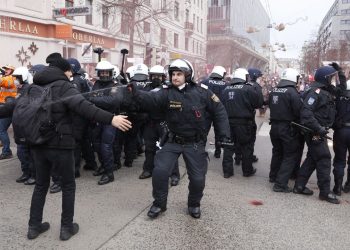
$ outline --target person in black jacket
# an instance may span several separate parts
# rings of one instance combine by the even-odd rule
[[[235,70],[231,84],[232,85],[226,87],[221,96],[221,100],[226,110],[229,120],[231,132],[231,138],[234,142],[235,146],[241,148],[242,158],[242,166],[243,176],[249,177],[255,174],[256,170],[253,166],[253,151],[254,145],[252,137],[254,136],[255,130],[254,126],[255,110],[259,105],[259,99],[257,93],[249,80],[249,75],[248,70],[241,68]],[[233,159],[234,147],[225,147],[222,164],[224,174],[224,178],[229,178],[234,175],[233,168]]]
[[[308,195],[312,195],[314,192],[306,187],[307,182],[316,168],[319,191],[319,199],[335,204],[341,203],[334,194],[330,190],[330,186],[331,156],[325,136],[328,134],[328,129],[333,126],[336,112],[334,99],[339,89],[344,89],[345,81],[345,76],[337,64],[332,64],[332,66],[324,66],[319,68],[315,73],[315,81],[305,95],[300,117],[302,124],[312,130],[314,133],[309,133],[304,137],[308,146],[308,151],[307,156],[300,169],[298,175],[293,191],[294,193]],[[336,87],[338,80],[340,78],[340,86]]]
[[[273,191],[278,192],[283,192],[288,193],[292,191],[288,186],[288,181],[291,176],[298,161],[301,149],[300,144],[300,139],[301,141],[299,130],[292,126],[291,122],[300,123],[300,112],[302,105],[302,101],[297,89],[300,77],[299,72],[291,68],[286,68],[281,75],[281,80],[277,86],[271,92],[269,96],[270,118],[271,129],[270,132],[270,138],[273,146],[272,151],[271,165],[269,177],[271,182],[275,182],[273,187]]]
[[[221,93],[226,87],[226,83],[224,79],[226,75],[226,70],[224,67],[220,66],[214,66],[214,67],[211,73],[208,78],[203,81],[202,83],[208,86],[208,90],[209,88],[214,94],[220,98],[221,94]],[[219,138],[215,137],[215,148],[214,157],[216,158],[220,158],[221,154],[221,146],[217,143],[219,142]],[[211,127],[211,121],[209,121],[208,127],[209,131]]]
[[[334,125],[333,126],[334,131],[333,138],[333,143],[334,157],[333,164],[334,168],[333,171],[335,186],[334,184],[333,192],[340,197],[342,190],[346,193],[350,192],[350,162],[348,159],[347,180],[343,188],[342,186],[344,175],[344,170],[346,166],[347,154],[350,150],[350,91],[350,80],[348,80],[346,86],[346,90],[343,90],[340,94],[336,99],[336,109],[337,111]]]
[[[200,218],[201,214],[200,207],[200,202],[202,198],[205,185],[205,179],[208,163],[207,161],[208,155],[205,149],[205,145],[207,134],[207,116],[211,116],[214,123],[214,128],[217,128],[219,137],[223,140],[229,137],[229,126],[226,112],[218,97],[204,85],[198,85],[193,81],[194,75],[194,71],[192,65],[187,61],[182,59],[178,59],[171,63],[168,71],[172,85],[171,86],[163,85],[162,89],[156,92],[147,92],[138,90],[136,85],[130,85],[133,91],[134,97],[146,110],[164,112],[169,129],[167,140],[162,148],[156,153],[152,175],[153,193],[154,201],[147,215],[151,218],[156,218],[158,215],[166,210],[168,191],[168,179],[179,156],[182,154],[185,161],[189,180],[188,211],[193,218]]]
[[[28,239],[34,239],[40,234],[49,229],[49,222],[42,222],[44,204],[50,181],[50,171],[53,166],[62,178],[62,208],[60,238],[62,240],[67,240],[79,230],[78,224],[73,222],[75,194],[74,161],[74,156],[75,140],[72,134],[72,111],[90,120],[94,120],[106,124],[110,124],[122,130],[130,129],[131,125],[126,116],[117,116],[96,107],[85,99],[73,85],[69,81],[72,74],[70,65],[64,58],[56,58],[52,63],[41,72],[37,73],[34,77],[34,83],[41,86],[46,86],[52,84],[51,88],[53,101],[52,106],[52,118],[56,125],[56,135],[43,145],[31,147],[32,151],[37,173],[37,179],[32,198],[30,212],[29,227],[27,235]],[[114,105],[118,106],[118,99]]]

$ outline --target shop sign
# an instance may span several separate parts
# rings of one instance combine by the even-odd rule
[[[53,17],[55,18],[64,17],[81,16],[90,15],[92,14],[92,10],[91,6],[76,6],[76,7],[58,8],[53,9]]]

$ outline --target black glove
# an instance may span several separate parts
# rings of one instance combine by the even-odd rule
[[[322,136],[326,136],[328,134],[328,130],[324,127],[321,127],[318,132],[319,135]]]
[[[134,95],[137,91],[137,87],[136,83],[132,82],[131,82],[127,84],[127,87],[130,92]]]
[[[330,64],[328,65],[331,66],[337,71],[342,71],[342,69],[339,65],[338,63],[334,62],[333,62]]]

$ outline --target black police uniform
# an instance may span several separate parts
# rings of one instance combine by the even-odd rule
[[[329,87],[321,83],[316,82],[312,84],[311,89],[306,93],[300,117],[301,123],[315,132],[315,134],[326,134],[325,130],[331,127],[334,121],[336,112],[335,107],[334,96],[329,91]],[[315,168],[317,172],[318,186],[320,190],[320,197],[327,197],[330,192],[330,180],[331,160],[331,156],[326,139],[317,137],[313,134],[306,134],[305,138],[308,146],[308,151],[307,156],[300,169],[295,185],[298,190],[303,190]]]
[[[223,79],[215,77],[209,77],[203,81],[203,84],[207,85],[208,87],[216,96],[220,98],[222,92],[225,88],[226,87],[226,83]],[[218,143],[220,139],[215,135],[215,150],[214,155],[216,158],[220,158],[221,151],[221,147]],[[210,130],[211,125],[212,121],[210,119],[208,122],[208,130]]]
[[[253,159],[253,148],[254,146],[252,138],[255,132],[254,127],[254,119],[255,109],[259,106],[258,94],[250,83],[238,82],[226,87],[221,96],[221,99],[226,109],[229,120],[231,132],[231,138],[236,146],[240,147],[242,155],[242,168],[244,176],[249,176],[255,173],[256,169],[254,169],[252,165]],[[223,160],[222,164],[225,178],[233,175],[233,161],[234,147],[225,147],[224,150]]]
[[[161,144],[161,139],[167,136],[168,131],[168,127],[165,120],[165,112],[158,112],[150,111],[147,121],[144,128],[143,135],[145,142],[145,160],[143,166],[143,173],[141,179],[144,177],[151,177],[154,167],[154,159],[157,149],[157,141]],[[171,182],[174,184],[179,181],[180,177],[178,161],[177,161],[170,176],[173,181]],[[162,86],[153,86],[151,82],[150,84],[145,87],[145,91],[156,92],[162,89]],[[159,145],[160,147],[164,145]]]
[[[116,128],[109,124],[102,124],[98,123],[94,129],[94,141],[93,143],[94,149],[98,154],[99,159],[102,165],[101,168],[103,168],[105,175],[101,177],[99,184],[104,184],[108,183],[108,179],[113,182],[114,178],[113,173],[114,167],[114,163],[113,144],[115,139],[116,133]],[[113,80],[107,81],[102,81],[98,80],[95,83],[92,90],[92,95],[88,97],[88,100],[95,104],[98,107],[104,110],[108,111],[112,113],[119,113],[119,109],[120,103],[117,103],[117,93],[122,91],[117,89],[116,85]]]
[[[301,149],[300,144],[300,134],[298,129],[292,127],[291,122],[300,123],[300,113],[303,103],[301,98],[295,86],[295,83],[287,80],[281,80],[277,87],[272,90],[269,97],[270,119],[271,127],[270,134],[270,138],[273,146],[269,177],[271,182],[275,182],[274,190],[289,191],[288,185],[288,181],[298,161]]]
[[[206,117],[208,112],[211,115],[214,123],[214,127],[218,127],[220,139],[229,137],[229,128],[227,115],[223,106],[217,96],[208,90],[206,86],[186,83],[186,86],[182,89],[171,86],[169,87],[165,86],[158,92],[152,92],[136,91],[133,96],[148,110],[157,110],[166,112],[166,119],[169,129],[169,137],[166,143],[157,153],[155,157],[152,179],[153,188],[154,206],[160,208],[164,211],[166,209],[168,192],[168,178],[178,157],[182,154],[185,161],[189,178],[189,186],[188,207],[199,207],[205,185],[205,178],[207,170],[207,161],[208,155],[205,150],[206,132]]]
[[[337,112],[334,125],[333,127],[334,131],[333,140],[333,148],[335,153],[333,163],[334,168],[333,170],[335,185],[333,191],[340,196],[344,174],[344,170],[346,165],[346,160],[347,152],[350,151],[350,91],[347,90],[342,92],[340,96],[336,100],[336,108]],[[345,192],[350,192],[350,170],[348,165],[347,177],[347,181],[344,187]]]

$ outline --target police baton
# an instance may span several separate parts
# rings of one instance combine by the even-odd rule
[[[302,125],[295,122],[291,122],[291,126],[292,125],[308,133],[313,134],[318,134],[316,133],[311,129],[307,127]],[[332,138],[326,135],[318,135],[322,138],[325,138],[330,140],[334,140]]]

